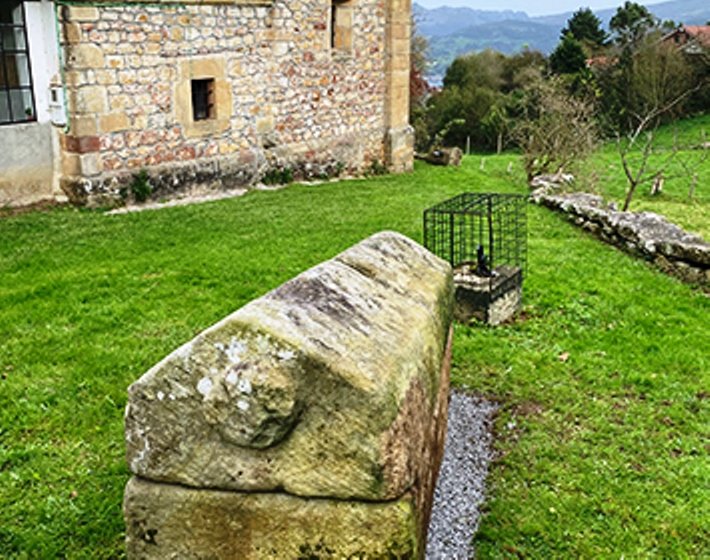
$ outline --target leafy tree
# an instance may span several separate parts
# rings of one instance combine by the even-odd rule
[[[566,27],[562,29],[560,37],[562,41],[569,33],[575,39],[584,45],[590,50],[590,54],[604,46],[607,40],[607,35],[602,28],[602,21],[588,8],[581,8],[573,14],[571,18],[567,21]]]
[[[427,105],[426,113],[430,138],[438,138],[444,145],[464,147],[469,139],[472,146],[481,149],[501,149],[507,143],[516,99],[520,97],[522,88],[531,81],[539,78],[548,64],[543,54],[527,49],[511,57],[490,50],[458,57],[447,70],[442,91],[432,96]]]
[[[481,148],[489,148],[495,145],[497,134],[491,127],[484,124],[484,119],[498,98],[502,96],[501,90],[505,84],[503,76],[505,56],[495,51],[487,50],[479,53],[470,54],[458,58],[450,65],[444,78],[444,89],[432,98],[428,106],[429,131],[431,136],[438,135],[446,145],[464,146],[468,138],[474,146]]]
[[[648,33],[648,31],[657,26],[657,19],[647,8],[634,2],[626,1],[623,6],[619,7],[610,21],[610,28],[614,34],[616,43],[620,46],[627,47],[636,43]]]
[[[426,38],[417,32],[416,21],[412,17],[412,34],[410,50],[410,107],[409,122],[413,126],[415,134],[415,149],[422,152],[427,148],[430,141],[430,137],[426,120],[426,102],[429,96],[430,88],[428,83],[424,76],[428,65],[428,42]]]
[[[668,33],[677,29],[682,25],[668,18],[667,20],[663,20],[660,24],[660,28],[664,33]]]
[[[557,74],[573,74],[582,71],[586,66],[586,55],[581,42],[574,38],[571,33],[567,33],[550,56],[550,67],[553,72]]]
[[[527,84],[536,79],[544,72],[547,66],[547,60],[544,54],[539,51],[524,49],[521,52],[505,58],[503,61],[503,71],[502,75],[503,81],[502,91],[507,94],[521,89]]]
[[[483,124],[484,119],[500,94],[488,88],[480,87],[463,88],[458,86],[446,87],[430,101],[428,112],[431,125],[430,131],[436,134],[446,128],[445,134],[441,134],[444,145],[453,146],[464,146],[469,136],[474,146],[485,148],[490,147],[491,143],[488,131]]]
[[[697,72],[684,53],[671,44],[659,42],[657,33],[644,38],[615,64],[598,72],[597,81],[602,91],[602,111],[605,120],[604,124],[612,134],[625,134],[636,129],[640,121],[647,115],[652,114],[656,122],[648,123],[653,126],[683,116],[686,112],[689,103],[698,99],[704,88],[701,87],[706,78]],[[660,107],[668,108],[659,112]],[[674,103],[670,102],[679,99]]]
[[[444,87],[458,86],[463,88],[480,87],[497,91],[501,88],[503,81],[502,75],[505,56],[501,53],[487,49],[479,53],[475,53],[459,57],[449,66],[443,80]]]
[[[647,37],[636,51],[630,64],[626,66],[624,83],[627,99],[626,108],[627,116],[635,121],[639,121],[639,116],[654,112],[661,107],[669,107],[662,114],[672,118],[676,118],[682,116],[683,102],[670,103],[674,100],[686,100],[688,93],[695,86],[692,82],[692,70],[682,52],[673,45],[660,42],[654,37]]]
[[[512,99],[507,96],[499,95],[489,109],[488,113],[484,116],[481,122],[482,127],[489,138],[495,138],[496,144],[496,153],[499,154],[502,152],[507,135],[512,125],[512,121],[510,116],[511,110]]]

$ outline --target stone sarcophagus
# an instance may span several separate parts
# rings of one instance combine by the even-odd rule
[[[124,503],[128,558],[212,558],[216,559],[295,558],[423,558],[434,486],[443,450],[446,427],[453,291],[451,267],[408,238],[387,231],[374,236],[302,274],[222,320],[165,358],[130,387],[126,415],[127,460],[134,475],[127,485]]]

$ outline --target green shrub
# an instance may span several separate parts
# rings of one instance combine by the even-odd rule
[[[294,176],[293,171],[290,167],[278,168],[270,168],[263,176],[261,180],[264,184],[270,185],[281,184],[288,184],[293,182]]]
[[[371,162],[366,174],[368,176],[378,176],[387,174],[388,170],[386,166],[377,159],[375,159]]]
[[[133,175],[133,179],[129,186],[130,193],[136,202],[145,202],[150,196],[152,194],[153,188],[151,184],[149,175],[145,169],[141,169],[138,173]]]

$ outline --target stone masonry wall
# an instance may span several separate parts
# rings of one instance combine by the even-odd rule
[[[330,48],[329,2],[324,0],[233,1],[158,5],[85,3],[61,8],[70,127],[63,139],[63,188],[75,203],[102,203],[115,201],[133,174],[145,167],[159,196],[187,185],[224,188],[252,183],[271,170],[291,170],[297,178],[329,177],[342,171],[357,172],[386,157],[386,5],[384,0],[352,0],[353,43],[348,51]],[[214,78],[216,117],[207,121],[192,122],[190,79]]]
[[[613,204],[606,205],[601,197],[585,193],[550,194],[541,189],[533,193],[532,198],[537,203],[565,213],[577,225],[599,237],[605,241],[652,262],[662,270],[686,282],[700,285],[705,289],[710,288],[710,244],[698,236],[689,233],[669,222],[662,216],[648,212],[618,212]]]

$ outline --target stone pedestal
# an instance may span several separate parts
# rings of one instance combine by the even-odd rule
[[[168,356],[129,388],[126,422],[127,460],[135,476],[128,485],[124,502],[128,558],[203,558],[248,560],[254,558],[423,558],[434,487],[443,451],[446,426],[450,363],[453,287],[450,266],[410,240],[396,233],[379,233],[334,258],[306,272],[232,314]]]
[[[494,269],[492,277],[484,277],[476,275],[472,266],[464,264],[454,270],[455,296],[454,316],[457,321],[465,323],[475,320],[491,325],[498,325],[514,317],[522,306],[522,274],[519,267],[501,266]]]

